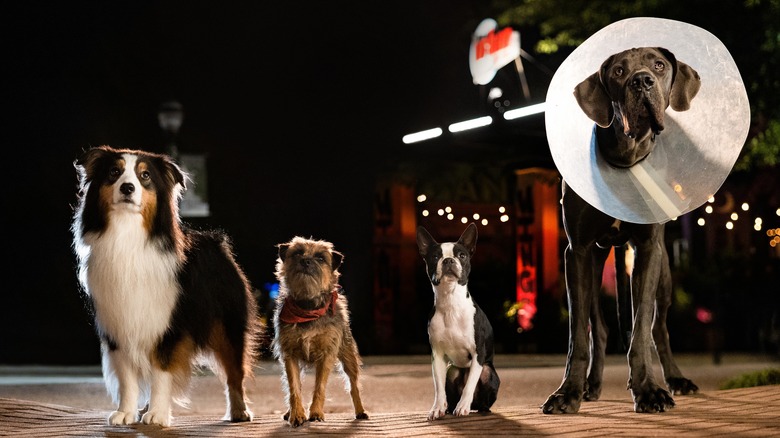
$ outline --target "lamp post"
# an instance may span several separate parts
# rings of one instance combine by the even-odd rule
[[[164,137],[163,152],[172,158],[188,176],[190,183],[187,189],[183,194],[180,207],[181,215],[188,218],[199,217],[206,217],[210,215],[208,200],[206,161],[205,154],[190,152],[180,153],[177,143],[178,133],[184,119],[183,105],[175,100],[169,100],[161,103],[158,112],[158,122]],[[192,148],[184,148],[188,150]]]
[[[178,160],[178,148],[176,143],[177,135],[184,119],[184,113],[182,104],[174,100],[163,102],[160,106],[158,112],[158,119],[159,125],[165,136],[164,141],[164,152],[169,155],[175,160]]]

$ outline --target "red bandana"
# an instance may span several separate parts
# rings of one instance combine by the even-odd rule
[[[315,320],[324,315],[330,309],[331,314],[335,313],[335,308],[341,286],[337,286],[332,290],[330,302],[319,308],[310,310],[304,309],[298,306],[293,300],[288,297],[284,302],[279,316],[281,321],[288,324],[307,322]]]

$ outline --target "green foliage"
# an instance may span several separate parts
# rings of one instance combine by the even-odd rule
[[[776,120],[770,120],[767,125],[767,128],[748,141],[743,154],[735,165],[734,170],[741,171],[748,171],[757,167],[771,167],[777,165],[780,154],[780,121]]]
[[[731,379],[720,386],[720,389],[729,389],[744,388],[760,386],[780,384],[780,368],[769,368],[767,369],[744,374],[735,378]]]
[[[612,22],[625,18],[639,16],[658,16],[657,12],[669,8],[676,3],[672,0],[644,0],[626,1],[604,0],[577,1],[565,0],[528,0],[517,2],[497,0],[492,4],[498,12],[497,21],[501,26],[514,25],[525,26],[529,25],[537,27],[542,37],[534,49],[537,53],[554,53],[564,47],[575,47],[580,44],[588,37]]]

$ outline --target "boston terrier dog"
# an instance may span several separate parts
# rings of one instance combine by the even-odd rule
[[[423,226],[417,227],[417,242],[434,294],[434,306],[429,318],[428,331],[432,354],[432,369],[435,399],[427,420],[443,418],[447,413],[459,416],[466,416],[473,410],[480,412],[490,412],[490,408],[496,400],[500,381],[493,364],[494,350],[494,337],[492,327],[486,315],[473,299],[468,288],[468,281],[471,268],[471,258],[475,252],[477,239],[477,226],[471,222],[456,242],[437,243]]]

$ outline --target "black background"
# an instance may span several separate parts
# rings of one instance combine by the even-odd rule
[[[402,135],[480,115],[479,90],[472,84],[467,59],[471,33],[483,17],[477,2],[246,2],[215,4],[207,2],[26,2],[2,6],[3,100],[2,146],[6,180],[3,186],[3,227],[6,240],[0,320],[0,363],[80,363],[98,361],[95,335],[77,287],[69,228],[77,186],[73,161],[85,148],[100,145],[158,150],[163,139],[157,121],[158,106],[168,98],[182,102],[186,116],[178,140],[180,151],[207,155],[211,216],[195,223],[222,228],[233,237],[237,258],[257,288],[272,280],[277,244],[299,235],[330,240],[347,256],[342,270],[344,287],[351,295],[357,337],[370,322],[372,212],[375,174],[403,152]]]

